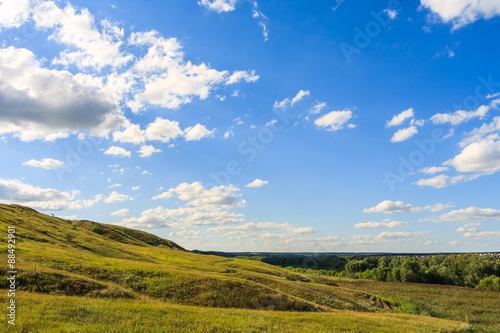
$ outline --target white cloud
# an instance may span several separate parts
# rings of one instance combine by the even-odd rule
[[[397,10],[384,9],[383,12],[387,14],[391,20],[397,19],[396,18],[398,14]]]
[[[428,167],[418,170],[418,172],[428,174],[433,174],[441,172],[447,171],[450,169],[447,167],[438,167],[434,166],[432,167]]]
[[[111,185],[110,185],[106,188],[115,188],[123,186],[121,185],[123,184],[116,183]]]
[[[121,217],[128,215],[129,211],[129,209],[123,208],[125,209],[121,209],[111,213],[110,215],[115,216],[123,216]]]
[[[152,200],[167,199],[171,198],[172,196],[173,198],[173,193],[167,191],[152,197]]]
[[[234,134],[232,129],[227,130],[224,134],[224,139],[228,139],[230,137],[234,137]]]
[[[111,155],[117,157],[131,157],[131,152],[124,149],[125,148],[115,146],[111,146],[111,147],[107,149],[104,153],[104,154]]]
[[[218,233],[224,232],[241,231],[259,231],[266,230],[285,229],[291,226],[287,223],[280,224],[272,222],[260,222],[258,223],[251,222],[236,226],[223,226],[211,228],[206,231]]]
[[[428,246],[439,243],[436,241],[427,241],[422,245]]]
[[[298,228],[290,227],[286,230],[292,234],[297,234],[295,235],[304,234],[309,234],[317,232],[317,229],[316,229],[312,227],[302,227]]]
[[[187,205],[194,206],[209,206],[232,207],[242,207],[246,204],[244,200],[238,201],[239,194],[235,194],[240,191],[235,185],[224,186],[222,185],[206,190],[200,182],[195,182],[190,184],[186,183],[179,184],[178,186],[169,190],[171,192],[177,194],[180,200],[187,201]]]
[[[255,82],[259,79],[259,75],[255,75],[255,71],[253,70],[251,71],[234,71],[232,75],[228,77],[225,83],[227,85],[234,84],[239,82],[242,80],[247,81],[245,82],[251,83]]]
[[[240,200],[239,189],[233,185],[214,187],[206,190],[200,182],[183,183],[156,196],[152,199],[166,199],[176,195],[178,199],[184,202],[185,206],[174,209],[168,209],[161,207],[147,210],[142,212],[140,217],[134,217],[122,220],[121,224],[126,226],[147,228],[160,227],[201,226],[236,224],[244,222],[244,215],[229,212],[228,210],[245,206],[245,200]]]
[[[23,165],[31,166],[34,167],[48,169],[59,169],[65,167],[65,163],[61,161],[49,158],[45,158],[40,161],[32,159],[23,163]]]
[[[379,228],[390,228],[401,227],[404,225],[410,223],[408,222],[391,221],[389,222],[374,222],[358,223],[354,225],[354,228],[358,229]]]
[[[197,65],[183,59],[184,55],[181,44],[175,38],[165,39],[158,32],[154,31],[132,33],[128,42],[139,47],[148,46],[148,50],[145,56],[134,63],[132,70],[143,83],[144,89],[136,95],[128,104],[133,112],[138,112],[147,104],[160,106],[165,108],[176,109],[182,105],[191,102],[193,96],[198,97],[202,100],[206,99],[214,88],[224,82],[229,84],[244,79],[248,82],[255,82],[258,78],[253,71],[246,74],[240,71],[234,72],[232,76],[226,71],[220,71],[210,68],[205,62]]]
[[[133,200],[134,199],[125,194],[121,194],[116,191],[113,191],[108,197],[104,199],[104,202],[107,203],[112,203],[121,202],[129,200]]]
[[[458,125],[462,123],[465,123],[475,118],[483,119],[486,116],[490,109],[490,106],[483,105],[478,107],[475,111],[468,111],[460,110],[453,113],[448,113],[444,114],[440,113],[434,115],[429,119],[435,124],[443,124],[448,123],[451,125]]]
[[[31,0],[2,0],[0,3],[0,32],[2,28],[10,28],[19,27],[27,21],[30,13],[30,8]]]
[[[90,67],[100,69],[105,66],[120,67],[126,64],[132,60],[133,56],[129,54],[123,54],[120,50],[124,33],[122,29],[106,20],[101,21],[101,31],[95,26],[93,15],[89,13],[88,9],[81,9],[78,14],[77,11],[71,4],[67,4],[64,9],[57,7],[54,2],[47,1],[38,3],[33,9],[33,18],[36,24],[37,28],[46,29],[52,29],[53,33],[49,38],[59,43],[69,45],[77,49],[73,51],[66,50],[60,53],[59,57],[53,60],[54,63],[67,66],[71,65],[75,65],[81,68]]]
[[[400,129],[395,132],[390,141],[394,143],[397,142],[401,142],[406,140],[410,138],[418,133],[418,129],[414,126],[409,126],[411,127]]]
[[[352,117],[352,111],[348,110],[342,111],[331,111],[330,113],[326,114],[315,120],[315,124],[319,127],[328,128],[326,129],[333,132],[344,128],[344,127],[349,121]]]
[[[318,114],[327,106],[327,103],[325,102],[316,102],[314,106],[309,110],[309,115],[313,115]]]
[[[398,114],[394,116],[393,117],[390,121],[387,121],[386,126],[387,127],[399,126],[400,125],[407,119],[415,117],[414,116],[414,112],[413,108],[408,108],[410,109],[405,110]]]
[[[254,181],[244,186],[247,187],[252,188],[256,188],[264,186],[269,184],[269,181],[265,181],[260,179],[255,179]]]
[[[500,4],[498,1],[484,0],[421,0],[421,6],[428,8],[434,13],[440,17],[443,22],[449,23],[453,23],[453,29],[457,29],[466,25],[472,23],[481,18],[488,19],[500,15]]]
[[[485,141],[472,143],[467,146],[457,155],[443,164],[453,166],[458,172],[475,172],[494,173],[500,171],[500,141],[487,140]]]
[[[202,138],[209,137],[213,136],[215,129],[213,130],[209,130],[204,126],[200,124],[198,124],[193,127],[188,127],[184,132],[184,136],[186,141],[198,141],[202,139]]]
[[[243,214],[235,214],[219,208],[208,210],[201,207],[183,207],[175,209],[167,209],[160,206],[156,208],[147,210],[142,212],[140,217],[135,217],[122,220],[119,224],[133,228],[160,228],[186,226],[207,226],[231,224],[236,224],[241,223],[245,220]]]
[[[308,91],[300,90],[296,95],[296,96],[290,99],[291,98],[285,98],[284,100],[280,101],[275,101],[274,105],[273,107],[277,109],[284,109],[290,107],[291,107],[296,103],[300,102],[303,98],[310,95],[310,91]]]
[[[402,201],[398,201],[394,202],[389,200],[386,200],[381,202],[376,206],[369,208],[364,209],[362,213],[381,213],[388,214],[410,212],[421,212],[427,210],[434,212],[446,209],[453,206],[453,204],[445,204],[439,203],[434,205],[430,205],[423,207],[414,207],[410,204],[406,204]]]
[[[500,238],[500,231],[475,231],[471,232],[466,232],[464,235],[464,237],[472,237],[477,240],[478,239],[491,239]]]
[[[426,217],[420,221],[429,221],[435,223],[450,222],[450,221],[466,223],[476,223],[482,221],[500,221],[500,210],[493,209],[489,208],[484,208],[470,207],[465,209],[455,210],[438,216]]]
[[[291,100],[291,106],[292,106],[296,103],[300,102],[304,97],[309,96],[310,96],[310,91],[308,91],[300,90],[296,96]]]
[[[425,236],[430,234],[430,232],[393,232],[385,231],[381,233],[374,237],[377,241],[378,239],[382,240],[401,239],[406,240],[413,239],[421,236]]]
[[[66,71],[51,70],[41,67],[31,51],[12,47],[0,49],[0,110],[0,134],[12,133],[23,141],[31,141],[37,139],[42,139],[49,141],[66,137],[72,132],[84,130],[95,136],[106,136],[111,131],[123,123],[125,119],[109,94],[98,90],[93,86],[83,82],[76,76]]]
[[[476,128],[470,132],[468,136],[459,143],[459,146],[463,148],[464,147],[472,143],[484,141],[489,140],[496,140],[500,139],[500,116],[496,116],[489,124],[484,123],[480,128]]]
[[[51,211],[73,209],[81,209],[84,207],[90,207],[94,204],[102,199],[102,196],[97,195],[94,199],[86,200],[79,200],[74,197],[80,192],[76,191],[72,191],[72,193],[59,191],[51,188],[43,188],[24,183],[18,180],[7,180],[0,177],[0,200],[8,203],[24,205],[36,209],[47,210]]]
[[[459,175],[451,177],[444,175],[440,175],[433,177],[425,179],[420,179],[413,184],[423,187],[425,186],[437,188],[442,188],[454,185],[458,183],[468,182],[476,179],[485,174],[479,173],[478,174],[468,175]]]
[[[201,6],[203,6],[212,11],[216,11],[217,13],[228,12],[234,11],[237,0],[201,0],[197,3]]]
[[[133,190],[131,191],[136,191],[140,189],[140,186],[135,186],[131,188]]]
[[[155,153],[161,152],[162,150],[154,148],[154,146],[150,145],[142,145],[139,151],[138,152],[140,157],[148,157]]]

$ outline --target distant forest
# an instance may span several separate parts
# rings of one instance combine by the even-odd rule
[[[258,257],[245,257],[249,259],[258,260],[270,264],[280,266],[299,273],[306,273],[360,279],[367,279],[380,281],[443,284],[477,288],[500,291],[500,257],[486,255],[482,256],[471,254],[459,254],[455,255],[440,255],[421,257],[367,256],[363,255],[346,257],[342,257],[334,255],[324,256],[280,256]]]

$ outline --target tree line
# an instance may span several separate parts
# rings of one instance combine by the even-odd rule
[[[299,273],[312,273],[331,276],[377,280],[378,281],[423,283],[454,285],[500,291],[500,258],[491,256],[480,256],[472,254],[458,254],[448,256],[440,255],[420,257],[363,256],[340,257],[333,255],[329,256],[279,257],[264,257],[259,260],[271,264],[289,268]]]

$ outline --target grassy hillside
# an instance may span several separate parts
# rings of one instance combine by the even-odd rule
[[[18,315],[17,330],[27,332],[112,332],[174,331],[197,332],[239,331],[244,332],[329,332],[335,331],[374,332],[463,331],[468,325],[461,322],[422,316],[400,314],[396,299],[385,297],[366,288],[356,288],[318,277],[311,278],[260,262],[191,253],[174,243],[141,231],[87,221],[72,221],[48,216],[18,205],[0,205],[0,245],[6,254],[7,226],[16,225],[16,247],[17,285]],[[7,288],[6,265],[1,265],[0,288]],[[6,291],[0,293],[1,303],[7,304]],[[4,306],[1,315],[5,318]]]

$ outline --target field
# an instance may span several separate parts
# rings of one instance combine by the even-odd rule
[[[5,318],[0,327],[9,328],[14,332],[369,332],[462,332],[473,331],[495,332],[499,331],[500,293],[465,288],[328,278],[298,274],[262,262],[190,253],[174,243],[140,231],[87,221],[72,221],[51,217],[22,206],[0,205],[0,243],[5,254],[7,245],[7,226],[16,226],[16,268],[18,272],[16,283],[16,328],[8,327]],[[6,265],[1,265],[0,302],[5,305],[8,301],[7,294]],[[1,317],[6,318],[6,306],[2,306]]]

